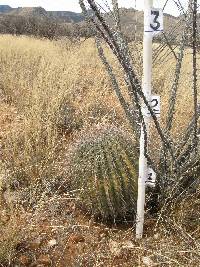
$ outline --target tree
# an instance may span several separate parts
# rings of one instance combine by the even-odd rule
[[[19,35],[31,35],[39,37],[44,37],[49,39],[53,39],[58,37],[61,36],[69,36],[69,31],[67,27],[65,27],[61,24],[55,19],[46,17],[27,16],[13,15],[3,15],[0,19],[0,31],[1,33],[5,33]]]
[[[140,134],[140,126],[142,123],[145,134],[145,155],[149,164],[154,170],[158,176],[156,187],[154,191],[154,203],[157,207],[156,210],[170,210],[170,204],[183,194],[189,187],[195,187],[195,183],[199,183],[199,178],[197,175],[200,168],[198,131],[200,132],[198,125],[200,113],[200,106],[197,101],[197,93],[196,72],[197,68],[196,63],[196,40],[197,36],[196,27],[197,0],[193,0],[190,8],[187,13],[184,13],[184,29],[179,46],[179,52],[176,61],[176,69],[174,75],[174,81],[171,88],[171,95],[169,101],[169,105],[167,113],[165,127],[162,128],[149,103],[142,90],[141,81],[137,75],[135,68],[127,42],[121,31],[120,14],[117,0],[112,0],[112,9],[110,8],[114,26],[110,27],[103,13],[96,0],[79,0],[80,5],[88,23],[96,29],[96,43],[99,55],[109,75],[112,82],[112,87],[115,92],[127,118],[138,143]],[[177,92],[179,88],[179,83],[184,53],[187,43],[187,38],[191,16],[193,23],[192,31],[193,39],[193,80],[194,106],[194,112],[193,117],[182,137],[176,140],[172,137],[171,132],[174,121],[174,116],[177,100]],[[142,111],[142,104],[145,104],[152,118],[153,124],[161,141],[162,146],[159,157],[160,159],[158,165],[151,155],[151,151],[147,151],[147,132]],[[113,69],[113,67],[106,56],[104,49],[105,42],[116,58],[123,73],[123,79],[127,86],[126,89],[129,95],[129,101],[126,100]]]
[[[26,30],[26,21],[25,17],[19,16],[12,15],[14,16],[8,15],[4,15],[6,16],[2,16],[1,21],[1,29],[0,31],[3,33],[15,34],[17,35],[24,34]]]

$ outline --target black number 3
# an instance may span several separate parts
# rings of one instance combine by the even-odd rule
[[[154,10],[154,12],[152,9],[151,14],[152,15],[154,15],[155,16],[153,22],[153,23],[157,25],[150,24],[150,27],[155,31],[156,31],[160,28],[161,24],[160,23],[157,19],[158,19],[160,14],[159,11]]]

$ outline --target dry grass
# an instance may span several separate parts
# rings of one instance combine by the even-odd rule
[[[0,228],[1,226],[0,235],[1,235],[0,242],[0,266],[7,266],[7,264],[11,263],[16,254],[16,249],[18,244],[22,241],[23,237],[22,238],[23,234],[22,228],[23,224],[21,218],[14,210],[10,211],[4,209],[0,211]]]
[[[67,144],[67,140],[63,141],[63,132],[68,138],[70,133],[81,127],[86,128],[94,124],[110,122],[126,124],[123,113],[116,98],[111,89],[111,85],[97,54],[96,48],[93,40],[75,44],[67,40],[53,42],[46,40],[40,40],[24,37],[0,36],[0,74],[1,106],[3,117],[1,123],[1,134],[4,146],[3,155],[4,162],[17,179],[31,181],[55,175],[54,165],[58,165],[59,152]],[[185,59],[179,93],[178,108],[176,115],[174,129],[175,137],[180,134],[180,128],[184,128],[192,114],[192,92],[189,78],[192,71],[189,54]],[[174,62],[172,58],[169,64],[159,64],[154,70],[154,92],[161,93],[162,101],[162,110],[166,111],[170,85],[173,79],[174,67]],[[141,72],[138,54],[133,45],[133,55],[137,72]],[[109,58],[114,64],[121,86],[125,89],[116,64],[112,56],[108,54]],[[166,112],[162,112],[161,123],[165,121]]]
[[[179,83],[178,95],[177,100],[175,118],[173,128],[173,133],[175,137],[179,136],[181,132],[180,129],[184,129],[188,124],[192,116],[193,112],[193,103],[192,80],[192,71],[193,71],[191,49],[186,49],[181,72],[181,77]],[[162,108],[163,113],[161,119],[164,123],[165,120],[166,112],[168,108],[168,100],[172,83],[174,80],[174,74],[175,62],[173,56],[172,59],[169,58],[167,62],[164,62],[155,67],[154,74],[154,78],[155,82],[160,83],[162,94],[161,92]],[[199,81],[198,79],[198,86],[200,86]],[[198,61],[199,66],[200,61]]]
[[[104,125],[110,123],[119,124],[128,130],[123,112],[112,90],[109,79],[98,57],[94,42],[90,40],[80,43],[73,44],[68,40],[53,41],[41,40],[25,37],[4,36],[0,36],[0,92],[1,96],[0,109],[1,114],[0,123],[1,165],[0,180],[12,185],[10,189],[12,194],[13,187],[32,185],[37,195],[37,182],[42,183],[46,191],[56,191],[57,182],[67,179],[65,169],[67,162],[66,153],[68,146],[72,146],[72,142],[92,128],[93,124]],[[55,237],[61,240],[57,252],[51,252],[53,257],[59,250],[71,255],[69,266],[144,266],[143,257],[151,257],[155,266],[199,266],[199,221],[194,221],[194,226],[189,226],[187,214],[198,218],[199,196],[195,195],[186,198],[171,220],[178,234],[184,236],[170,235],[174,231],[168,232],[157,229],[154,236],[151,229],[155,226],[147,220],[146,231],[146,238],[139,244],[130,237],[130,230],[119,229],[106,231],[104,225],[90,226],[87,218],[74,208],[74,204],[70,199],[68,204],[59,203],[58,210],[67,212],[62,215],[55,213],[51,222],[50,214],[41,224],[40,217],[47,212],[36,213],[38,203],[34,203],[35,211],[30,210],[32,221],[30,232],[37,238],[38,227],[44,230],[45,225],[50,228],[54,225],[60,227],[62,233],[56,232]],[[180,130],[184,129],[192,113],[192,96],[190,76],[192,70],[191,61],[191,56],[187,50],[187,54],[185,58],[180,85],[178,106],[173,131],[175,137],[180,136]],[[171,58],[168,64],[160,64],[155,67],[154,76],[154,92],[162,94],[162,110],[166,111],[170,85],[172,84],[175,62]],[[74,233],[77,228],[83,229],[76,225],[83,225],[84,230],[79,230],[86,240],[84,245],[77,245],[68,246],[65,239],[66,229],[69,231],[67,237]],[[14,233],[15,219],[9,218],[10,223],[2,228],[5,244],[10,237],[6,238],[7,232]],[[8,260],[10,253],[16,245],[15,237],[9,244],[15,243],[10,249],[7,245],[8,253],[0,249],[0,257]],[[112,56],[108,53],[109,58],[113,63],[121,85],[125,89],[117,65]],[[140,64],[138,54],[139,47],[133,54],[136,64],[137,72],[141,73]],[[116,256],[111,247],[115,245],[119,248],[126,246]],[[1,209],[10,208],[10,203],[1,204]],[[164,125],[166,112],[163,112],[160,119]],[[132,248],[126,248],[128,241],[133,242]],[[52,238],[53,234],[49,230],[47,238]],[[87,260],[91,261],[91,265],[83,265]],[[44,203],[57,203],[48,199]],[[62,227],[67,220],[66,228]],[[93,252],[92,257],[88,256]]]
[[[121,111],[115,98],[110,90],[110,84],[100,64],[93,41],[90,40],[80,45],[76,45],[65,40],[58,42],[52,42],[45,40],[30,39],[26,37],[19,38],[8,36],[2,36],[0,39],[0,84],[2,104],[5,113],[4,117],[8,120],[2,133],[2,137],[5,148],[3,157],[15,175],[32,180],[37,180],[38,177],[50,175],[45,173],[54,160],[54,156],[58,157],[58,151],[62,142],[61,134],[70,132],[74,128],[78,128],[83,124],[85,126],[122,115]],[[5,112],[11,108],[14,112],[11,113],[12,119]]]

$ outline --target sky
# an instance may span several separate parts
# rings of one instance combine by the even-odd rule
[[[32,6],[30,7],[37,6],[41,6],[47,10],[63,10],[68,11],[81,12],[78,2],[78,0],[0,0],[0,4],[10,5],[12,7],[25,7]],[[143,9],[143,0],[119,0],[119,5],[122,7],[131,7],[139,9]],[[168,0],[168,4],[167,4],[165,12],[173,15],[177,15],[179,14],[177,6],[175,5],[173,0]],[[154,0],[154,6],[157,7],[163,7],[163,6],[166,1],[167,0]],[[186,5],[187,1],[188,0],[180,0],[180,2],[184,5]],[[106,0],[98,0],[99,3]],[[111,1],[107,0],[107,2]]]

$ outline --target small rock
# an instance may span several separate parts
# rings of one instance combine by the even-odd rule
[[[3,197],[7,205],[17,204],[19,201],[19,192],[15,191],[12,191],[9,189],[7,190],[3,193]]]
[[[48,241],[48,246],[50,247],[54,247],[57,243],[56,239],[51,239],[53,240]]]
[[[15,251],[21,252],[25,251],[27,248],[29,246],[27,241],[22,241],[18,243],[15,248],[17,250]]]
[[[19,263],[22,265],[26,266],[30,264],[31,260],[30,257],[29,257],[25,255],[21,255],[19,259]]]
[[[122,250],[121,245],[121,244],[115,241],[111,240],[109,243],[109,246],[111,253],[115,255],[115,256],[119,256],[121,252],[121,248]]]
[[[88,224],[89,228],[90,228],[94,226],[95,222],[94,223],[94,218],[92,217],[89,221],[89,226]]]
[[[37,258],[37,262],[39,265],[50,266],[51,266],[51,262],[52,263],[49,255],[40,255],[38,259]]]
[[[142,260],[143,264],[148,267],[150,267],[154,266],[154,262],[152,261],[150,257],[146,256],[147,257],[143,257]]]
[[[155,235],[154,233],[154,239],[157,240],[161,237],[160,236],[157,232]]]
[[[76,244],[80,242],[85,242],[85,239],[83,235],[79,234],[72,234],[69,238],[69,240],[68,241]]]
[[[40,248],[42,242],[40,238],[37,239],[33,241],[29,244],[29,248],[32,250],[36,250]]]
[[[1,213],[0,217],[0,221],[3,223],[7,223],[10,219],[10,217],[7,211],[5,210],[4,209]]]
[[[100,229],[99,233],[99,237],[102,238],[108,237],[109,235],[109,229],[105,228],[106,229]]]
[[[130,241],[125,241],[124,243],[123,241],[122,248],[125,249],[134,249],[135,248],[134,244]]]

